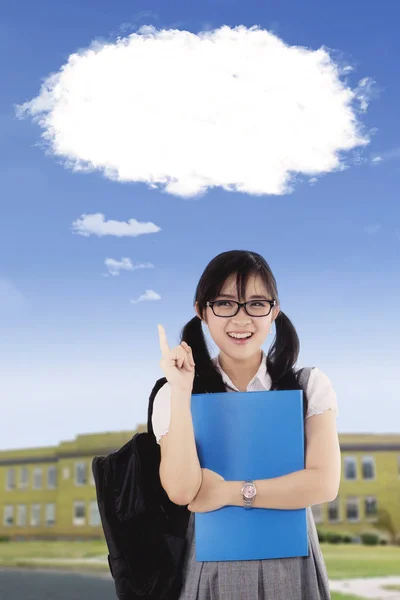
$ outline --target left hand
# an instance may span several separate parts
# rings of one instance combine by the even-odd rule
[[[202,482],[199,491],[193,501],[188,505],[188,509],[192,512],[196,512],[200,513],[214,511],[219,509],[226,505],[224,497],[224,493],[223,483],[225,482],[224,478],[215,472],[208,469],[202,469]]]

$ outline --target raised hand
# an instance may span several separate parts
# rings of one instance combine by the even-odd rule
[[[191,348],[186,342],[181,342],[181,344],[170,350],[163,325],[158,325],[159,339],[162,356],[160,361],[160,365],[168,382],[173,389],[192,392],[195,370],[195,365]]]

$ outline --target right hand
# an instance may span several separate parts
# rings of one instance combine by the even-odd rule
[[[160,365],[169,384],[176,390],[192,392],[193,384],[195,373],[195,365],[191,348],[186,342],[181,342],[181,344],[170,350],[163,325],[158,325],[159,338],[162,357],[160,361]]]

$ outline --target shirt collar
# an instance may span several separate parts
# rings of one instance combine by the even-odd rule
[[[264,389],[269,389],[271,385],[271,380],[266,367],[266,356],[263,350],[261,362],[259,368],[257,372],[253,378],[249,383],[247,389],[249,390],[257,380]],[[223,370],[220,364],[219,359],[219,354],[211,360],[216,368],[220,373],[225,384],[227,386],[233,390],[238,391],[238,389],[228,376]]]

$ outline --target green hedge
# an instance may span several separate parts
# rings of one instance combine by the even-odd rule
[[[367,532],[363,533],[359,535],[352,535],[349,533],[342,533],[329,531],[325,531],[317,528],[317,532],[319,541],[331,544],[346,544],[357,543],[359,542],[365,545],[387,545],[387,540],[380,538],[379,534]]]

